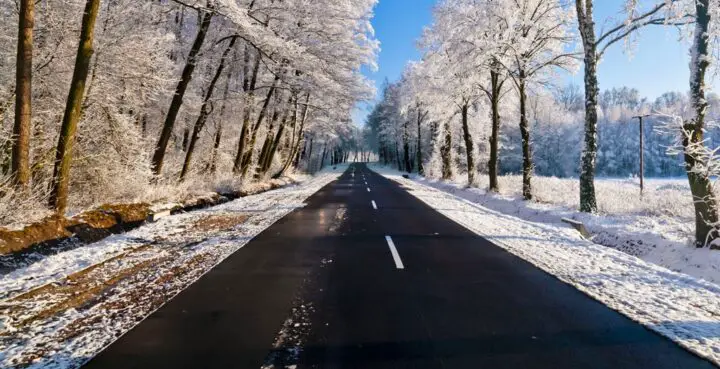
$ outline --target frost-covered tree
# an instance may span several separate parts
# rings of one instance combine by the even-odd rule
[[[685,166],[694,202],[696,225],[696,244],[704,245],[718,237],[717,227],[719,218],[718,211],[718,202],[711,178],[720,172],[714,169],[716,159],[714,153],[716,149],[708,149],[706,145],[705,130],[709,104],[706,94],[706,76],[714,56],[717,57],[720,26],[720,4],[711,0],[694,0],[684,10],[693,16],[695,22],[690,51],[691,56],[690,67],[690,101],[692,108],[692,116],[684,121],[682,128],[682,145],[684,154]]]
[[[476,78],[471,80],[475,87],[487,97],[490,106],[491,122],[491,133],[489,137],[489,157],[488,164],[489,190],[499,191],[498,174],[501,99],[508,89],[504,88],[508,75],[501,62],[508,57],[507,39],[510,35],[507,20],[503,9],[505,3],[496,1],[456,0],[448,0],[440,3],[435,10],[435,21],[432,29],[425,35],[424,40],[430,50],[442,48],[448,57],[458,60],[459,66],[471,70]],[[451,150],[444,150],[443,153],[450,154]],[[446,140],[451,138],[447,135]]]
[[[532,198],[531,180],[533,172],[532,152],[528,116],[528,90],[532,84],[542,82],[544,76],[554,68],[572,69],[574,62],[574,51],[570,48],[573,38],[569,31],[572,14],[565,9],[560,1],[550,0],[523,0],[512,2],[506,2],[507,7],[494,7],[495,12],[502,12],[496,16],[503,19],[507,25],[508,36],[504,37],[506,54],[506,58],[499,58],[500,63],[505,67],[515,87],[519,97],[520,130],[522,139],[523,165],[523,197],[527,200]]]
[[[0,71],[0,197],[10,193],[14,202],[47,202],[46,189],[67,182],[67,205],[74,209],[104,202],[153,200],[165,196],[183,196],[190,189],[208,189],[281,175],[294,167],[308,168],[308,161],[317,159],[318,145],[328,145],[327,158],[339,159],[356,146],[356,134],[346,122],[357,102],[371,98],[374,90],[360,71],[363,65],[374,67],[378,46],[369,23],[376,0],[208,0],[153,2],[118,0],[101,2],[97,8],[94,37],[89,46],[94,52],[87,58],[76,58],[85,0],[45,0],[34,4],[34,27],[29,26],[27,4],[20,7],[13,2],[0,2],[0,16],[18,21],[0,24],[0,57],[7,62]],[[75,129],[60,128],[76,61],[88,64],[83,93],[72,100]],[[26,150],[30,194],[16,196],[9,186],[14,175]],[[54,171],[56,152],[69,152],[67,143],[76,143],[66,163]],[[28,133],[28,146],[12,134],[18,120]],[[18,36],[32,32],[32,44],[17,44]],[[315,155],[307,155],[313,139]],[[16,77],[22,77],[26,84],[16,84]]]
[[[597,32],[594,17],[594,0],[575,0],[578,27],[582,42],[584,66],[585,108],[585,124],[584,147],[582,155],[580,182],[580,210],[586,212],[593,212],[597,210],[597,203],[594,184],[598,143],[597,142],[597,131],[598,119],[597,112],[599,88],[597,74],[598,64],[607,48],[621,40],[629,38],[636,34],[638,30],[648,25],[665,24],[671,22],[685,23],[686,13],[676,11],[678,0],[652,0],[647,8],[641,8],[641,1],[635,0],[625,0],[623,10],[626,15],[625,18]]]

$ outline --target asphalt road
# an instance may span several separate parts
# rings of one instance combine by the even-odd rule
[[[284,217],[184,291],[88,363],[86,368],[280,368],[295,365],[299,368],[669,368],[714,368],[711,364],[699,358],[448,219],[409,194],[396,183],[374,173],[361,164],[354,164],[338,179],[311,197],[306,206]]]

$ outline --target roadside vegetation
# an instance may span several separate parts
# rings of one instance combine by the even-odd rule
[[[180,202],[212,192],[238,192],[256,183],[280,177],[296,169],[313,172],[325,164],[344,161],[361,150],[360,130],[349,119],[356,102],[373,97],[373,88],[360,72],[361,65],[373,66],[378,48],[370,23],[374,1],[312,1],[232,0],[147,2],[134,0],[0,1],[0,58],[4,61],[0,67],[0,226],[19,227],[53,214],[62,217],[107,203]]]

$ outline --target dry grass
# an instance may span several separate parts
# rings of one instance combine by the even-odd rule
[[[13,321],[15,329],[21,329],[38,320],[46,319],[68,309],[78,308],[87,304],[103,292],[112,287],[125,278],[162,261],[164,257],[134,260],[126,266],[118,267],[118,261],[130,259],[133,255],[147,250],[148,246],[143,246],[89,267],[68,276],[58,282],[45,285],[9,299],[0,309],[2,313]]]
[[[185,263],[173,266],[168,265],[181,254],[181,250],[155,245],[143,245],[76,272],[54,283],[49,283],[8,299],[0,307],[0,313],[8,317],[16,329],[23,329],[36,321],[46,319],[70,309],[80,308],[94,303],[107,291],[122,281],[137,275],[148,268],[155,268],[163,264],[166,271],[163,275],[152,279],[154,284],[162,285],[181,275],[196,269],[198,265],[206,262],[210,255],[204,254],[196,255]],[[246,214],[228,214],[212,215],[201,218],[181,232],[187,236],[211,232],[223,232],[243,223],[249,218]],[[124,294],[137,294],[137,289],[126,290]],[[133,299],[120,301],[134,301],[135,295]],[[165,301],[160,296],[158,301]]]
[[[244,223],[248,219],[248,215],[229,214],[224,215],[212,215],[202,218],[194,223],[192,227],[197,231],[203,232],[218,231],[224,231],[233,228],[238,225]]]

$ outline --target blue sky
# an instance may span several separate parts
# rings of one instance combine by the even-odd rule
[[[651,27],[641,31],[639,39],[630,57],[626,53],[622,41],[609,48],[599,68],[598,76],[601,90],[625,85],[639,89],[641,95],[653,99],[667,91],[686,91],[689,77],[688,64],[688,45],[678,40],[678,32],[671,28],[659,27]],[[421,36],[423,28],[432,23],[432,8],[437,0],[379,0],[372,23],[381,46],[378,63],[379,68],[376,72],[366,71],[366,75],[373,80],[379,89],[386,78],[391,81],[398,80],[405,65],[410,60],[416,60],[421,57],[416,47],[416,40]],[[606,24],[606,20],[619,14],[623,0],[596,0],[595,19],[598,25]],[[575,75],[568,75],[562,83],[574,83],[582,87],[583,76],[581,70]],[[361,124],[371,106],[362,106],[355,115],[356,122]]]

